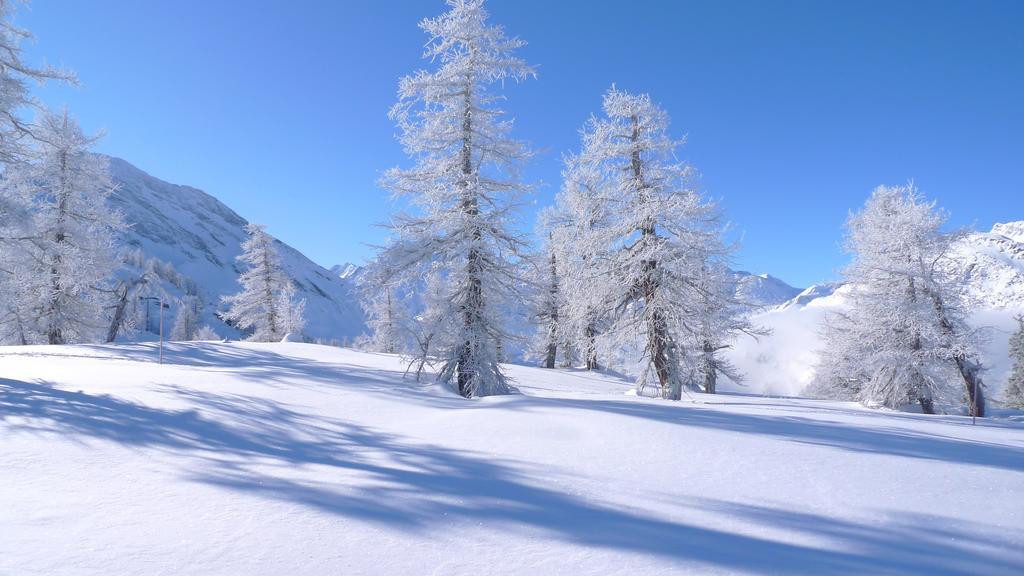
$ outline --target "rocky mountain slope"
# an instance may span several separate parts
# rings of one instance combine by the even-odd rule
[[[217,199],[198,189],[169,183],[152,176],[119,158],[110,158],[110,171],[119,188],[110,202],[124,213],[131,228],[122,238],[126,248],[136,253],[126,265],[127,274],[140,267],[146,259],[156,259],[163,290],[171,296],[172,308],[167,312],[172,324],[177,300],[189,292],[196,292],[203,303],[201,322],[209,324],[222,336],[237,336],[237,332],[216,318],[220,297],[240,290],[237,280],[239,269],[234,259],[241,253],[241,244],[246,236],[243,229],[247,221]],[[307,337],[344,340],[358,336],[364,329],[364,319],[353,290],[353,285],[308,259],[302,253],[281,241],[277,245],[286,272],[295,284],[298,296],[306,299]],[[135,310],[136,317],[143,313]]]

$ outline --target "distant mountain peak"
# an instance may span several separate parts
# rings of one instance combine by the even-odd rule
[[[330,268],[330,272],[336,276],[344,280],[354,279],[363,269],[363,267],[355,264],[345,262],[347,263],[334,265]]]
[[[1024,221],[1014,221],[1016,222],[998,223],[993,226],[991,233],[1003,236],[1019,243],[1024,243]]]

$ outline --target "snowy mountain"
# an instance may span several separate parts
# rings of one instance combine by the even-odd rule
[[[1009,336],[1015,328],[1014,315],[1024,311],[1024,221],[997,224],[988,232],[978,232],[967,235],[956,244],[954,254],[959,265],[965,292],[971,307],[970,318],[971,324],[980,329],[982,360],[987,369],[985,380],[993,397],[997,398],[1010,369],[1007,351]],[[821,326],[829,311],[843,309],[849,288],[838,282],[809,287],[789,301],[754,316],[755,323],[772,329],[772,335],[758,339],[741,338],[728,355],[747,375],[758,375],[755,393],[798,395],[813,376],[821,344]]]
[[[1024,221],[1019,221],[995,225],[990,232],[983,232],[971,234],[958,243],[956,250],[957,259],[962,263],[962,274],[969,293],[979,306],[987,308],[1002,309],[1024,308]]]
[[[796,288],[777,278],[765,273],[757,275],[744,271],[733,271],[732,275],[736,285],[736,296],[739,301],[754,308],[760,308],[779,305],[788,301],[801,293],[802,289]]]
[[[196,288],[204,304],[202,322],[210,324],[220,335],[237,336],[236,332],[215,317],[221,296],[238,292],[236,257],[241,253],[241,243],[247,237],[243,229],[247,221],[217,199],[198,189],[169,183],[154,177],[119,158],[110,158],[111,173],[119,188],[110,202],[124,214],[131,227],[122,239],[127,248],[136,248],[145,259],[156,258],[162,263],[158,269],[164,282],[163,289],[177,298]],[[351,284],[311,261],[291,246],[279,241],[277,245],[285,270],[296,286],[298,296],[306,299],[307,335],[314,338],[345,339],[354,337],[364,332],[364,320]],[[139,260],[136,256],[134,266],[138,268]],[[173,308],[169,314],[173,320]]]
[[[345,263],[332,266],[330,272],[343,280],[353,281],[357,280],[364,267],[350,263]]]

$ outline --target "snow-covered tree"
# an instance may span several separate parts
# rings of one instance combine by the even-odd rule
[[[17,0],[0,0],[0,170],[26,162],[33,151],[32,125],[22,119],[21,114],[38,106],[29,91],[29,85],[49,80],[74,81],[73,74],[47,67],[33,67],[22,60],[21,42],[31,39],[31,34],[13,23]],[[0,186],[0,303],[0,343],[27,344],[33,337],[30,313],[23,306],[26,302],[23,293],[25,269],[17,270],[26,256],[20,245],[28,234],[27,226],[30,222],[28,199],[22,196],[10,180],[9,173]]]
[[[412,350],[410,336],[414,332],[413,321],[409,312],[409,288],[399,290],[392,282],[400,277],[385,261],[377,259],[367,265],[360,277],[358,287],[361,305],[365,315],[369,332],[358,340],[358,347],[365,350],[392,354],[407,353]]]
[[[1010,339],[1009,354],[1013,362],[1012,368],[1003,393],[1003,401],[1008,407],[1024,408],[1024,315],[1017,315],[1016,319],[1019,325],[1018,330]]]
[[[565,306],[560,324],[570,340],[578,342],[586,370],[600,369],[597,338],[607,327],[611,310],[606,298],[609,291],[601,287],[610,277],[601,271],[601,264],[607,262],[611,247],[599,233],[609,224],[609,203],[602,193],[606,167],[589,155],[585,160],[575,154],[565,157],[562,189],[556,197],[556,209],[551,217],[556,220],[555,233],[561,237],[555,242],[561,253],[562,284]]]
[[[609,318],[608,336],[619,341],[642,341],[643,359],[638,385],[641,389],[653,376],[664,398],[679,399],[688,377],[684,369],[689,336],[698,330],[699,317],[694,313],[703,295],[698,284],[702,269],[727,253],[721,243],[714,206],[700,197],[691,184],[692,168],[676,159],[676,151],[681,143],[668,135],[668,115],[645,95],[634,95],[612,88],[604,95],[604,117],[592,119],[583,130],[583,147],[576,161],[586,169],[596,192],[586,194],[596,207],[597,224],[586,223],[579,239],[584,252],[600,255],[589,270],[591,281],[578,288],[593,295],[578,301],[585,306],[595,302]]]
[[[547,230],[546,237],[542,252],[527,260],[528,273],[524,275],[531,278],[536,290],[533,315],[537,326],[536,343],[534,347],[542,360],[541,365],[545,368],[551,369],[555,368],[560,348],[565,358],[565,364],[572,365],[572,337],[565,313],[565,297],[563,283],[565,263],[563,246],[559,243],[564,241],[564,230],[558,228],[558,223],[548,221],[553,211],[546,211],[541,214],[542,230]]]
[[[13,17],[17,0],[0,0],[0,166],[23,161],[24,151],[31,146],[33,127],[20,118],[19,114],[26,109],[37,106],[29,91],[29,84],[43,82],[48,80],[75,81],[72,73],[47,67],[33,67],[22,60],[21,42],[32,39],[31,33],[13,24]],[[0,196],[0,216],[2,216],[4,198]]]
[[[224,317],[232,325],[252,332],[250,340],[263,342],[278,342],[287,334],[286,313],[282,308],[281,295],[290,281],[283,271],[278,253],[274,245],[275,239],[266,232],[264,225],[249,224],[244,228],[249,237],[242,245],[243,253],[236,259],[246,267],[237,280],[243,288],[239,293],[222,298],[223,303],[229,307]]]
[[[498,105],[502,97],[494,90],[508,80],[521,80],[535,75],[533,69],[513,54],[525,42],[507,36],[501,28],[490,24],[482,0],[449,0],[449,12],[419,23],[429,37],[423,56],[434,66],[400,80],[398,101],[389,114],[401,130],[400,141],[415,163],[411,168],[395,168],[387,172],[383,183],[397,195],[409,198],[415,212],[397,216],[391,226],[396,238],[382,256],[400,276],[388,279],[388,285],[410,287],[432,273],[444,284],[443,302],[433,302],[431,312],[442,315],[435,319],[454,329],[420,331],[419,340],[430,339],[429,351],[441,362],[439,377],[467,397],[508,393],[511,387],[499,366],[499,344],[512,338],[504,324],[503,309],[520,297],[516,261],[524,245],[513,229],[514,197],[524,189],[518,178],[519,166],[530,154],[523,144],[508,137],[512,125]]]
[[[219,340],[220,336],[216,332],[215,330],[208,325],[202,325],[197,331],[195,335],[194,340],[201,341],[208,341]]]
[[[177,341],[190,341],[195,340],[200,327],[199,324],[203,306],[202,300],[196,296],[187,296],[180,301],[176,315],[174,324],[170,334],[170,340]]]
[[[113,300],[111,317],[107,333],[106,343],[114,342],[118,335],[129,321],[128,308],[129,304],[134,304],[140,293],[152,284],[159,284],[159,279],[150,267],[145,264],[140,252],[130,251],[122,256],[122,261],[126,264],[143,267],[142,272],[119,279],[113,289]]]
[[[361,302],[370,332],[365,338],[360,341],[360,348],[370,351],[394,354],[405,351],[403,334],[404,316],[402,309],[402,304],[394,288],[385,288],[381,290],[373,290],[371,294],[366,294]]]
[[[707,393],[717,393],[718,376],[723,376],[737,384],[742,383],[744,378],[730,361],[722,356],[721,352],[731,347],[732,343],[739,334],[755,337],[769,334],[767,330],[753,325],[741,302],[735,298],[735,283],[726,267],[720,264],[704,266],[696,279],[697,301],[695,310],[697,322],[691,349],[694,356],[695,386]]]
[[[29,208],[29,220],[12,250],[16,260],[10,273],[16,292],[11,296],[36,339],[52,344],[94,341],[100,339],[106,324],[104,307],[109,299],[112,275],[117,263],[114,234],[125,227],[121,214],[107,207],[107,199],[115,189],[109,173],[107,160],[88,151],[97,138],[85,136],[76,122],[64,111],[60,113],[43,112],[33,130],[36,143],[33,162],[9,166],[4,175],[4,193],[19,197]]]
[[[934,413],[936,403],[959,403],[964,394],[971,414],[984,415],[983,391],[970,330],[960,308],[961,297],[957,275],[950,259],[950,249],[957,235],[942,232],[947,216],[924,198],[913,185],[898,187],[878,186],[862,210],[851,216],[847,224],[846,248],[854,257],[844,274],[852,286],[849,309],[833,316],[826,325],[826,345],[815,388],[827,395],[852,394],[864,404],[896,407],[917,403],[925,413]]]
[[[287,281],[283,286],[278,299],[278,308],[281,314],[281,322],[282,330],[286,336],[288,335],[297,340],[301,340],[305,327],[305,310],[306,300],[296,298],[296,290],[294,285],[291,281]]]

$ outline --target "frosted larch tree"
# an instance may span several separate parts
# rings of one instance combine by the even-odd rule
[[[444,282],[446,305],[434,302],[433,311],[444,313],[439,322],[452,326],[452,330],[431,331],[429,350],[440,363],[439,379],[452,384],[463,397],[503,394],[512,389],[499,366],[499,343],[510,339],[501,309],[521,296],[516,262],[525,245],[513,230],[515,197],[524,190],[518,176],[520,165],[530,154],[523,144],[508,137],[512,124],[498,105],[502,97],[494,90],[508,80],[522,80],[534,75],[533,69],[513,54],[525,42],[506,36],[502,28],[490,24],[482,0],[448,0],[449,12],[419,23],[429,38],[423,55],[432,65],[432,71],[422,70],[400,80],[398,102],[389,113],[401,131],[400,140],[415,165],[390,170],[382,181],[391,191],[410,200],[415,212],[396,216],[391,226],[396,239],[382,255],[403,278],[388,280],[393,285],[413,285],[432,273]]]
[[[74,75],[48,67],[34,67],[23,61],[21,43],[32,38],[30,33],[14,24],[16,0],[0,0],[0,170],[26,161],[32,150],[31,125],[22,119],[21,114],[38,106],[29,91],[29,84],[55,80],[74,82]],[[15,272],[26,253],[21,248],[20,244],[27,241],[28,207],[11,182],[5,182],[0,188],[0,303],[0,343],[26,344],[30,337],[29,319],[25,310],[19,307],[21,279],[15,277]]]
[[[24,149],[31,146],[32,127],[18,115],[26,109],[37,106],[29,91],[29,84],[53,80],[75,82],[74,75],[69,72],[47,67],[33,67],[22,60],[21,42],[32,39],[30,32],[15,25],[13,19],[17,0],[0,0],[0,166],[23,160]]]
[[[599,233],[608,222],[608,203],[601,192],[606,165],[591,160],[584,162],[578,156],[570,155],[565,158],[562,189],[556,197],[557,214],[563,221],[557,231],[565,237],[557,244],[562,254],[562,289],[565,305],[560,324],[573,340],[579,340],[585,368],[590,371],[600,369],[597,340],[609,318],[608,291],[600,286],[611,278],[602,271],[600,265],[606,262],[611,247]]]
[[[817,388],[838,395],[851,392],[865,405],[881,405],[895,408],[915,402],[924,413],[935,413],[936,403],[957,404],[966,395],[969,414],[984,415],[984,395],[970,330],[960,309],[961,293],[949,251],[957,236],[941,231],[947,216],[924,198],[913,185],[898,187],[878,186],[861,211],[851,216],[847,224],[846,249],[854,256],[844,275],[851,284],[850,309],[831,318],[827,325],[825,354]]]
[[[378,259],[369,263],[361,274],[358,287],[362,309],[367,320],[368,334],[360,339],[359,347],[371,351],[393,354],[410,352],[410,346],[411,322],[407,300],[408,290],[400,290],[390,282],[398,277],[386,262]]]
[[[249,237],[242,245],[243,253],[236,259],[246,267],[237,279],[243,288],[239,293],[222,298],[223,303],[229,307],[224,317],[228,322],[242,330],[251,331],[251,340],[265,342],[280,341],[287,332],[282,316],[280,295],[286,284],[290,282],[283,271],[273,238],[265,231],[265,225],[249,224],[244,228]]]
[[[693,335],[693,346],[697,387],[706,393],[717,393],[718,376],[723,376],[737,384],[742,384],[744,377],[730,361],[722,356],[722,352],[730,347],[736,338],[743,335],[755,338],[770,333],[766,329],[756,326],[751,322],[743,304],[735,298],[735,283],[726,267],[720,263],[703,266],[694,286],[698,296],[696,309],[697,331]]]
[[[30,208],[30,223],[17,249],[22,253],[16,268],[17,298],[28,317],[32,332],[41,336],[42,341],[52,344],[96,341],[101,338],[106,328],[104,308],[112,291],[109,286],[117,261],[114,235],[125,227],[121,214],[107,206],[107,199],[116,188],[110,177],[107,160],[88,151],[97,138],[85,136],[73,118],[65,111],[58,113],[43,112],[33,127],[33,136],[36,142],[33,162],[8,166],[4,179]]]
[[[302,341],[305,328],[305,312],[306,300],[297,298],[295,284],[288,280],[282,288],[278,298],[278,308],[281,314],[281,321],[282,331],[286,337],[293,341]]]
[[[535,255],[527,266],[528,271],[526,275],[532,278],[535,286],[534,318],[537,324],[536,349],[542,358],[541,366],[550,369],[555,368],[560,347],[566,357],[566,364],[571,362],[571,335],[567,333],[566,317],[563,311],[565,307],[563,287],[564,268],[565,264],[564,251],[565,231],[555,219],[554,210],[546,210],[541,213],[541,230],[546,239],[541,252]]]
[[[203,306],[202,301],[197,295],[188,295],[181,299],[175,317],[175,321],[172,329],[170,333],[170,340],[179,341],[190,341],[195,340],[200,326],[199,324]]]
[[[681,142],[668,137],[668,115],[646,96],[630,94],[611,88],[603,99],[604,118],[593,118],[584,131],[584,143],[578,161],[592,166],[602,177],[597,191],[606,220],[582,237],[589,252],[606,252],[602,261],[594,262],[594,280],[587,289],[598,293],[594,300],[603,303],[612,319],[609,331],[614,339],[641,339],[644,359],[638,385],[641,389],[652,376],[665,399],[680,399],[686,376],[683,369],[686,358],[684,349],[689,335],[698,329],[695,311],[700,294],[696,284],[709,255],[723,253],[712,204],[703,200],[692,186],[692,168],[676,159],[675,153]]]
[[[1018,331],[1010,338],[1009,354],[1013,364],[1010,375],[1004,388],[1003,401],[1008,407],[1024,408],[1024,315],[1019,315],[1015,318],[1018,323]]]

